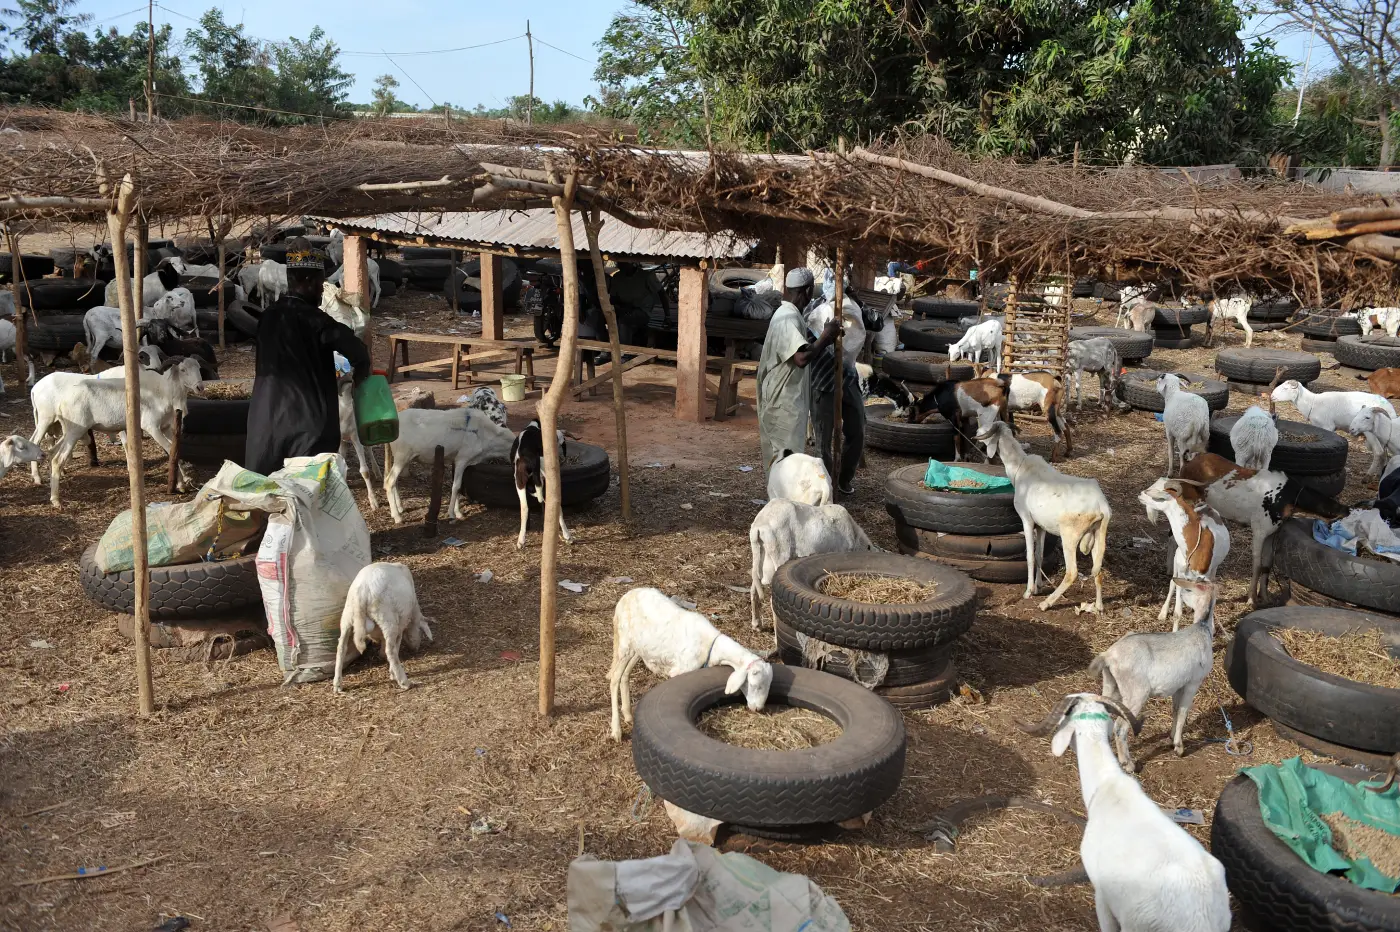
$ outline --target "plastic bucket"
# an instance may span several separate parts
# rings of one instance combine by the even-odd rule
[[[504,402],[519,402],[524,400],[526,379],[524,375],[514,374],[501,376],[500,384],[502,392],[501,397]]]

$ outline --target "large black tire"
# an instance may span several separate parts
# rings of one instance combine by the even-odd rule
[[[896,518],[895,529],[900,553],[933,561],[960,571],[979,581],[1009,584],[1023,584],[1028,577],[1023,534],[976,537],[944,534],[911,527]],[[1049,537],[1046,543],[1044,572],[1054,572],[1061,563],[1061,546],[1057,537]]]
[[[1209,311],[1205,306],[1197,305],[1192,307],[1169,306],[1158,306],[1152,325],[1154,329],[1163,330],[1176,330],[1180,327],[1180,332],[1185,332],[1190,326],[1206,322],[1209,316]]]
[[[226,325],[249,338],[256,338],[261,311],[254,305],[236,300],[226,303],[225,309]]]
[[[1216,371],[1231,381],[1267,385],[1274,381],[1276,370],[1283,368],[1282,380],[1294,379],[1306,384],[1319,377],[1321,370],[1321,363],[1316,356],[1301,352],[1256,348],[1228,348],[1220,351],[1216,356],[1215,365]]]
[[[198,466],[218,469],[226,459],[240,465],[246,460],[246,434],[182,434],[179,460]]]
[[[1400,341],[1386,336],[1373,334],[1365,339],[1357,335],[1340,336],[1332,352],[1337,361],[1346,366],[1358,369],[1369,370],[1400,366]]]
[[[1093,326],[1071,328],[1070,341],[1086,340],[1102,337],[1108,339],[1114,346],[1122,360],[1136,362],[1146,358],[1151,354],[1154,344],[1154,336],[1150,333],[1142,333],[1115,327]]]
[[[398,285],[394,279],[381,279],[380,284],[380,295],[381,301],[387,299],[396,297],[398,293]]]
[[[442,291],[454,264],[449,259],[413,259],[403,261],[407,282],[412,287],[428,291]]]
[[[913,651],[894,651],[886,653],[889,664],[883,685],[890,687],[914,686],[940,676],[951,660],[951,645],[941,645],[936,647]],[[791,666],[804,667],[798,639],[799,631],[779,620],[776,626],[776,639],[782,661]],[[827,658],[822,665],[821,670],[844,679],[854,679],[848,655],[841,653]]]
[[[771,751],[740,748],[709,738],[695,724],[705,710],[721,704],[742,701],[742,695],[725,696],[729,667],[708,668],[674,677],[653,687],[637,704],[631,737],[635,770],[655,795],[686,810],[721,821],[756,826],[789,826],[844,821],[875,809],[895,794],[903,774],[906,742],[902,718],[890,704],[856,684],[826,673],[787,666],[775,666],[767,704],[796,706],[816,711],[836,721],[843,731],[834,741],[805,750]]]
[[[265,244],[259,247],[259,253],[261,258],[278,262],[284,264],[286,263],[287,246],[283,242]]]
[[[225,435],[229,434],[246,435],[250,404],[249,399],[213,399],[189,398],[187,411],[182,420],[181,436],[194,435]]]
[[[455,266],[443,283],[443,296],[449,307],[453,306],[455,290],[456,305],[460,313],[468,313],[481,310],[483,303],[483,297],[480,289],[467,281],[469,274],[462,266]]]
[[[1166,350],[1189,349],[1195,345],[1193,339],[1189,336],[1181,336],[1177,329],[1165,330],[1154,330],[1152,332],[1154,340],[1154,348]]]
[[[915,318],[928,318],[950,320],[956,320],[963,317],[974,316],[980,313],[980,307],[978,301],[938,296],[913,298],[912,307]]]
[[[1025,561],[972,560],[941,556],[922,551],[900,539],[897,545],[897,552],[904,555],[919,558],[964,573],[972,579],[984,582],[1004,584],[1024,583],[1028,577],[1028,566]]]
[[[30,282],[20,288],[20,302],[36,311],[57,310],[85,310],[104,304],[106,282],[98,279],[49,278]]]
[[[21,281],[30,281],[41,278],[54,272],[56,267],[55,260],[52,256],[33,254],[20,254]],[[10,253],[0,253],[0,283],[7,284],[12,280],[12,263]],[[69,268],[71,269],[73,259],[69,259]]]
[[[67,355],[75,346],[86,339],[83,314],[74,315],[55,315],[42,317],[28,325],[27,332],[29,350]]]
[[[941,319],[907,321],[899,326],[898,336],[906,349],[936,353],[946,354],[949,346],[963,338],[965,332],[962,328]]]
[[[217,347],[218,339],[218,313],[217,308],[199,308],[196,312],[196,321],[202,337]],[[232,326],[226,314],[225,321],[225,340],[229,343],[237,343],[245,341],[250,338],[236,328]]]
[[[219,289],[214,278],[187,278],[182,280],[182,285],[190,290],[194,299],[196,308],[217,308],[219,301]],[[225,307],[236,299],[233,282],[225,280],[222,286],[225,296]]]
[[[1305,352],[1316,353],[1332,353],[1336,346],[1336,338],[1320,339],[1316,339],[1305,337],[1300,342],[1300,349]]]
[[[1317,312],[1309,314],[1297,328],[1303,335],[1308,337],[1334,340],[1338,337],[1348,335],[1359,335],[1361,331],[1359,321],[1353,318],[1344,318],[1337,315],[1338,311],[1333,310],[1326,312]]]
[[[1165,400],[1156,389],[1156,381],[1163,373],[1155,370],[1142,369],[1129,371],[1123,374],[1119,381],[1118,396],[1133,409],[1161,413],[1164,409]],[[1223,410],[1228,404],[1229,388],[1226,383],[1209,379],[1202,375],[1183,372],[1178,374],[1186,377],[1193,383],[1203,383],[1201,388],[1186,387],[1185,391],[1204,397],[1211,411]]]
[[[1400,690],[1372,686],[1327,673],[1291,657],[1270,630],[1294,628],[1340,635],[1356,629],[1380,628],[1393,654],[1400,653],[1400,619],[1330,607],[1283,606],[1253,612],[1240,619],[1223,663],[1231,686],[1247,703],[1277,723],[1333,744],[1386,755],[1400,750]]]
[[[957,381],[973,379],[973,367],[963,362],[949,364],[947,354],[906,350],[893,352],[885,355],[881,363],[881,371],[892,378],[920,383],[935,383],[947,377]]]
[[[376,260],[379,267],[381,287],[387,282],[391,281],[401,286],[405,279],[405,271],[400,261],[390,258],[381,258]]]
[[[1337,434],[1309,424],[1281,420],[1276,423],[1280,436],[1271,458],[1270,469],[1301,477],[1326,475],[1345,469],[1349,448],[1347,442]],[[1210,425],[1208,451],[1234,461],[1235,454],[1229,435],[1240,416],[1214,418]],[[1309,442],[1285,439],[1284,432],[1316,438]]]
[[[570,456],[581,450],[578,461],[561,465],[562,502],[565,507],[579,506],[592,501],[607,492],[610,480],[610,463],[607,452],[603,447],[576,441],[568,441],[567,452]],[[469,466],[464,473],[463,488],[471,500],[492,508],[518,509],[519,501],[514,484],[514,470],[509,462],[495,461]],[[538,507],[536,502],[531,498],[530,507]]]
[[[1212,820],[1211,851],[1225,869],[1227,885],[1239,905],[1244,926],[1259,932],[1395,932],[1400,929],[1400,897],[1364,889],[1341,877],[1314,870],[1277,837],[1263,820],[1256,784],[1242,773],[1229,782],[1219,797]],[[1372,776],[1367,772],[1325,768],[1351,784]]]
[[[790,561],[778,569],[772,580],[772,600],[775,616],[803,633],[837,645],[875,651],[913,650],[947,644],[969,630],[976,613],[976,591],[970,579],[962,573],[932,563],[900,555],[871,552],[818,554]],[[921,603],[894,605],[874,605],[826,596],[820,589],[820,581],[829,573],[875,573],[937,585],[933,598]]]
[[[401,258],[406,261],[431,260],[445,260],[449,262],[455,259],[460,259],[460,252],[451,248],[433,247],[403,247],[400,251]]]
[[[954,432],[952,426],[941,417],[937,417],[925,423],[916,424],[905,421],[892,421],[887,419],[894,409],[893,405],[871,405],[866,408],[865,443],[871,448],[897,453],[909,454],[940,459],[951,459],[954,454]]]
[[[1298,307],[1298,302],[1290,297],[1284,297],[1253,303],[1246,316],[1250,321],[1273,322],[1287,321],[1293,314]]]
[[[931,489],[922,484],[927,465],[917,464],[893,470],[886,479],[884,500],[887,511],[895,518],[912,527],[955,534],[980,536],[1013,534],[1022,530],[1023,524],[1014,507],[1013,492],[987,493],[967,493]],[[1004,467],[982,464],[960,463],[964,467],[992,475],[1005,476]]]
[[[1339,499],[1345,490],[1347,482],[1347,477],[1345,468],[1332,473],[1319,475],[1297,475],[1292,477],[1302,485],[1330,498]]]
[[[150,619],[201,619],[263,604],[255,567],[255,553],[240,558],[219,562],[152,567],[149,571],[150,583]],[[96,544],[84,551],[79,561],[81,587],[88,598],[99,605],[112,611],[130,614],[134,609],[134,571],[102,574],[95,563]]]
[[[1312,536],[1312,518],[1292,518],[1283,523],[1275,539],[1276,559],[1281,573],[1307,588],[1358,607],[1400,615],[1400,565],[1388,559],[1349,554],[1318,543]],[[1400,743],[1393,749],[1400,751]]]
[[[769,276],[765,270],[755,269],[732,268],[719,270],[711,275],[708,285],[709,290],[712,295],[734,298],[739,296],[743,287],[751,287]]]

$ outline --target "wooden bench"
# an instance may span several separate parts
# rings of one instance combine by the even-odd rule
[[[591,357],[585,358],[584,351],[611,352],[611,344],[605,341],[578,339],[572,367],[574,384],[570,390],[576,399],[585,393],[596,394],[597,388],[612,378],[613,368],[609,363],[601,375],[597,375],[597,368]],[[621,346],[622,355],[634,357],[624,361],[620,367],[622,372],[661,360],[677,361],[678,351],[655,348],[634,346],[625,344]],[[707,368],[714,364],[723,364],[724,358],[707,356]],[[586,368],[587,378],[583,377]]]
[[[738,386],[746,375],[755,377],[759,367],[758,361],[727,358],[722,362],[714,420],[721,421],[734,414],[738,407]]]
[[[460,387],[461,363],[467,363],[467,383],[471,385],[476,363],[514,359],[514,373],[525,375],[527,387],[532,390],[535,386],[533,355],[535,345],[532,341],[487,339],[480,336],[400,332],[387,335],[389,350],[387,378],[391,383],[397,373],[449,366],[452,388],[457,391]],[[452,346],[452,355],[431,360],[410,363],[408,353],[409,343],[423,343]],[[473,353],[473,346],[479,349]]]

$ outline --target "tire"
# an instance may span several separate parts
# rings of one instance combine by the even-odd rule
[[[909,350],[946,354],[950,345],[962,339],[965,332],[962,328],[942,320],[914,320],[901,324],[898,331],[899,340]]]
[[[950,658],[943,669],[936,675],[920,683],[903,686],[879,686],[874,691],[875,695],[883,699],[895,708],[904,711],[914,711],[933,708],[948,701],[958,692],[959,680],[955,666]]]
[[[1343,877],[1317,871],[1301,859],[1275,835],[1262,818],[1256,784],[1242,773],[1227,784],[1215,806],[1211,830],[1211,852],[1225,868],[1227,885],[1239,905],[1245,925],[1256,930],[1287,930],[1299,932],[1391,932],[1400,929],[1400,897],[1360,888]],[[1352,783],[1371,777],[1370,773],[1328,768],[1330,772]]]
[[[287,246],[283,242],[265,244],[259,247],[259,254],[262,259],[275,261],[284,264],[286,263]]]
[[[1161,394],[1156,390],[1155,383],[1162,373],[1157,370],[1132,370],[1123,374],[1119,381],[1118,396],[1133,409],[1159,413],[1163,411],[1165,402]],[[1188,378],[1191,383],[1202,382],[1204,387],[1184,389],[1189,392],[1204,397],[1211,411],[1223,410],[1229,403],[1229,388],[1226,383],[1209,379],[1202,375],[1187,372],[1177,373]]]
[[[1320,353],[1333,353],[1337,344],[1335,338],[1329,339],[1314,339],[1305,337],[1301,340],[1300,349],[1305,352]]]
[[[20,259],[21,281],[30,281],[42,278],[53,273],[56,267],[55,259],[51,255],[21,254]],[[0,253],[0,283],[9,284],[12,279],[12,263],[10,253]],[[74,261],[70,256],[69,261],[70,270]]]
[[[405,262],[424,260],[445,260],[448,264],[454,260],[460,260],[460,253],[455,249],[436,247],[403,247],[400,251],[400,255]]]
[[[1175,307],[1161,306],[1157,307],[1152,326],[1156,329],[1162,330],[1179,328],[1184,329],[1196,324],[1205,323],[1209,316],[1209,311],[1205,306],[1198,305],[1189,307]]]
[[[900,553],[933,561],[965,573],[975,580],[998,583],[1021,584],[1028,578],[1028,565],[1025,559],[1024,537],[1020,534],[980,537],[956,535],[944,535],[911,527],[896,519],[895,530]],[[1044,571],[1053,572],[1061,565],[1061,546],[1057,537],[1046,539]],[[975,552],[979,545],[983,552]]]
[[[448,259],[424,259],[407,260],[403,263],[408,284],[421,290],[442,291],[454,264]]]
[[[1400,366],[1400,340],[1374,335],[1364,339],[1360,336],[1350,335],[1339,337],[1332,351],[1338,362],[1355,369],[1370,370]]]
[[[949,320],[956,320],[962,317],[977,315],[981,309],[978,301],[939,296],[914,298],[911,304],[915,318],[927,318]]]
[[[1332,473],[1320,475],[1301,475],[1293,476],[1300,484],[1330,498],[1337,499],[1344,493],[1347,482],[1346,470],[1342,469]]]
[[[1309,354],[1291,351],[1255,348],[1231,348],[1222,350],[1216,355],[1215,368],[1217,372],[1233,382],[1254,383],[1265,386],[1274,381],[1276,370],[1283,369],[1281,380],[1293,379],[1305,384],[1312,382],[1321,374],[1321,364],[1317,357]]]
[[[561,465],[562,500],[564,507],[574,507],[588,503],[604,494],[610,485],[610,463],[607,451],[603,447],[576,441],[568,441],[568,451],[571,455],[576,448],[583,451],[576,463]],[[464,473],[463,489],[471,500],[491,508],[519,509],[519,499],[514,486],[514,471],[510,462],[496,461],[469,466]],[[538,507],[532,498],[531,507]]]
[[[924,552],[900,540],[897,545],[897,549],[900,554],[921,559],[962,572],[974,580],[993,583],[1008,584],[1024,583],[1028,577],[1028,564],[1023,560],[969,560],[943,556]]]
[[[549,320],[546,314],[533,315],[533,330],[536,341],[547,347],[552,347],[561,337],[560,333],[551,332]]]
[[[219,290],[214,279],[210,278],[191,278],[182,280],[182,286],[188,288],[192,293],[196,308],[217,308],[219,301]],[[236,300],[233,282],[225,280],[221,286],[225,296],[225,306]]]
[[[1010,492],[988,493],[961,493],[948,490],[929,489],[922,483],[927,465],[918,464],[893,470],[886,479],[884,500],[886,509],[893,517],[914,528],[955,534],[980,536],[1012,534],[1022,531],[1023,524],[1014,507],[1014,494]],[[991,475],[1004,475],[1003,467],[980,464],[960,463],[961,466]]]
[[[202,308],[196,310],[196,321],[202,337],[217,345],[218,325],[218,309]],[[249,337],[232,325],[228,318],[226,307],[225,326],[225,338],[228,343],[236,343],[246,341]]]
[[[1295,518],[1284,521],[1275,544],[1277,561],[1283,574],[1307,588],[1358,607],[1393,614],[1400,614],[1400,565],[1387,559],[1348,554],[1316,542],[1311,533],[1312,519]],[[1362,747],[1366,745],[1340,739],[1332,739],[1351,746]],[[1383,750],[1400,751],[1400,742],[1395,747]]]
[[[1325,313],[1312,313],[1305,317],[1298,329],[1305,336],[1316,338],[1335,338],[1347,335],[1360,335],[1361,331],[1359,320],[1336,316],[1338,312],[1335,309]]]
[[[919,685],[937,677],[945,672],[951,660],[951,646],[940,646],[921,650],[889,652],[885,655],[890,663],[882,686],[897,687]],[[804,666],[796,628],[779,621],[775,630],[780,656],[785,664],[799,667]],[[848,657],[842,655],[826,658],[821,668],[825,672],[849,680],[854,680]]]
[[[252,339],[256,338],[261,311],[253,305],[235,300],[226,304],[226,324],[246,337]]]
[[[392,298],[396,296],[398,292],[398,286],[395,280],[391,279],[381,279],[380,284],[380,295],[381,301],[388,298]]]
[[[751,287],[768,276],[766,271],[758,269],[731,268],[716,271],[709,279],[709,288],[711,294],[734,298],[741,294],[741,287]]]
[[[246,434],[182,434],[179,453],[181,461],[198,466],[218,469],[227,460],[241,465],[246,459]]]
[[[1349,450],[1347,442],[1335,433],[1304,423],[1280,421],[1276,425],[1280,432],[1280,438],[1273,451],[1269,468],[1296,477],[1329,475],[1345,469]],[[1234,461],[1235,454],[1229,435],[1239,416],[1214,418],[1209,427],[1208,451]],[[1285,432],[1318,438],[1312,442],[1287,440],[1281,435]]]
[[[204,399],[191,397],[188,401],[187,411],[182,420],[181,433],[183,438],[190,435],[246,435],[248,422],[250,403],[249,399]]]
[[[1253,325],[1253,321],[1270,322],[1287,321],[1298,308],[1298,303],[1291,298],[1280,298],[1254,303],[1246,315]]]
[[[822,672],[776,665],[767,703],[808,708],[833,718],[842,728],[842,734],[832,742],[808,749],[782,752],[739,748],[701,734],[695,723],[706,709],[743,697],[723,695],[729,668],[704,669],[672,678],[653,687],[638,703],[631,736],[635,770],[655,795],[682,808],[720,821],[762,827],[837,822],[869,812],[890,799],[897,790],[904,771],[906,738],[901,716],[890,704],[856,684]]]
[[[405,271],[401,262],[390,258],[375,259],[379,267],[381,289],[386,282],[393,282],[401,286],[405,279]]]
[[[1177,335],[1180,331],[1174,330],[1168,331],[1154,330],[1154,348],[1172,350],[1189,349],[1195,346],[1190,336],[1181,337]]]
[[[79,343],[86,339],[83,314],[46,316],[39,318],[37,322],[31,323],[26,330],[29,350],[56,353],[65,356]]]
[[[881,361],[881,371],[893,379],[913,381],[919,383],[934,383],[944,380],[945,374],[956,382],[973,379],[973,367],[964,363],[949,364],[946,354],[905,350],[886,354]]]
[[[261,607],[262,599],[255,568],[256,554],[216,563],[199,563],[154,567],[150,568],[150,619],[201,619],[253,606]],[[95,603],[112,611],[130,614],[134,608],[134,571],[102,574],[95,563],[96,543],[85,551],[79,560],[80,584],[85,594]]]
[[[455,300],[459,312],[480,311],[483,305],[483,297],[481,291],[467,282],[468,275],[460,265],[450,271],[448,277],[444,279],[442,289],[444,298],[450,308]]]
[[[106,283],[99,279],[81,279],[49,278],[30,282],[20,288],[20,301],[36,311],[55,310],[86,310],[104,304]]]
[[[940,417],[927,423],[917,424],[887,420],[887,416],[895,409],[892,405],[871,405],[866,408],[865,441],[867,446],[888,452],[909,454],[940,459],[951,459],[954,453],[954,432],[951,424]]]
[[[1082,278],[1075,281],[1071,293],[1072,298],[1085,299],[1093,297],[1096,283],[1092,278]]]
[[[819,554],[790,561],[778,569],[772,580],[772,599],[775,616],[801,632],[836,645],[876,651],[913,650],[946,644],[958,638],[970,628],[976,613],[976,591],[970,579],[962,573],[924,561],[887,553],[857,552]],[[898,605],[871,605],[827,596],[818,589],[820,579],[832,572],[863,572],[911,579],[937,585],[933,598],[921,603]]]
[[[1107,338],[1114,346],[1123,361],[1139,361],[1148,357],[1153,349],[1154,337],[1149,333],[1140,333],[1115,327],[1090,326],[1071,328],[1070,341],[1087,340],[1100,337]]]

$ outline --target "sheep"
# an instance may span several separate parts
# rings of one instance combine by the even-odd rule
[[[867,329],[861,306],[847,295],[843,301],[842,315],[843,337],[843,355],[846,363],[852,365],[856,363],[865,346],[867,334]],[[827,301],[814,308],[806,314],[806,323],[813,333],[820,334],[826,325],[835,315],[833,302]]]
[[[470,465],[508,456],[515,438],[511,432],[494,424],[481,412],[468,409],[408,409],[399,413],[399,437],[390,444],[392,465],[385,470],[384,491],[395,525],[403,522],[402,507],[397,487],[398,478],[405,467],[416,460],[432,461],[436,446],[443,446],[445,455],[455,463],[449,511],[454,520],[464,517],[458,500],[464,469]]]
[[[1125,719],[1135,733],[1141,724],[1117,699],[1080,692],[1064,697],[1039,724],[1021,727],[1030,734],[1052,735],[1051,751],[1058,758],[1074,743],[1087,820],[1080,845],[1080,857],[1093,888],[1100,932],[1227,932],[1232,923],[1224,867],[1146,795],[1140,783],[1121,769],[1114,754],[1115,729],[1112,716]]]
[[[1209,439],[1210,413],[1208,404],[1204,398],[1181,389],[1184,380],[1176,374],[1167,373],[1160,376],[1156,382],[1157,391],[1164,397],[1163,419],[1167,446],[1167,476],[1175,475],[1181,463],[1191,456],[1204,452]]]
[[[465,400],[465,406],[479,410],[486,414],[494,423],[501,427],[508,427],[508,418],[506,406],[499,398],[494,389],[488,386],[476,388]]]
[[[1209,304],[1209,316],[1207,320],[1207,337],[1205,346],[1209,347],[1213,341],[1214,325],[1217,320],[1233,320],[1243,328],[1246,334],[1244,346],[1248,349],[1252,344],[1253,330],[1248,319],[1248,314],[1253,304],[1253,300],[1245,295],[1222,299],[1213,299]]]
[[[1292,402],[1307,422],[1323,429],[1333,431],[1348,429],[1358,413],[1371,408],[1379,408],[1394,418],[1395,410],[1390,401],[1379,395],[1368,392],[1331,392],[1315,393],[1302,386],[1297,380],[1290,379],[1273,388],[1270,397],[1273,402]]]
[[[330,235],[329,242],[327,246],[327,254],[333,264],[339,267],[343,265],[344,239],[344,233],[340,230],[333,230]]]
[[[342,446],[348,441],[356,453],[360,475],[366,485],[367,497],[371,511],[377,510],[377,503],[373,487],[373,479],[380,479],[376,462],[372,453],[367,457],[365,448],[359,437],[353,397],[354,384],[352,378],[343,378],[340,383],[338,393],[339,420]]]
[[[910,412],[910,422],[923,423],[939,415],[954,427],[955,462],[962,461],[965,440],[973,433],[985,433],[997,419],[1009,422],[1009,376],[958,381],[946,379],[939,382],[921,398]]]
[[[1155,291],[1156,285],[1126,286],[1120,289],[1115,327],[1124,328],[1130,328],[1133,310],[1142,305],[1150,303],[1150,295]]]
[[[1252,536],[1252,571],[1248,602],[1253,607],[1265,596],[1272,563],[1272,539],[1283,520],[1301,511],[1329,518],[1340,518],[1347,510],[1334,500],[1277,471],[1247,469],[1215,454],[1205,453],[1190,458],[1183,467],[1178,482],[1184,503],[1203,501],[1214,508],[1225,519],[1250,526]]]
[[[1045,417],[1052,428],[1054,440],[1049,458],[1052,463],[1060,446],[1064,444],[1066,457],[1072,453],[1072,436],[1069,428],[1061,413],[1060,403],[1064,396],[1061,381],[1049,372],[1022,373],[1016,373],[1010,377],[1007,409],[1009,422],[1014,426],[1014,412],[1036,409]]]
[[[1066,372],[1073,374],[1076,396],[1076,407],[1082,407],[1082,376],[1085,372],[1096,373],[1099,379],[1099,405],[1106,409],[1117,388],[1121,363],[1117,350],[1108,338],[1099,337],[1089,340],[1069,342],[1067,358]]]
[[[1176,598],[1173,631],[1177,630],[1182,612],[1182,591],[1175,581],[1181,578],[1214,581],[1219,567],[1230,551],[1230,536],[1223,519],[1216,511],[1203,501],[1188,501],[1182,490],[1182,483],[1160,478],[1155,484],[1139,494],[1138,499],[1144,506],[1149,520],[1155,524],[1158,517],[1165,514],[1170,525],[1175,543],[1168,593],[1157,618],[1164,623],[1174,594]]]
[[[1400,398],[1400,368],[1387,368],[1375,369],[1369,376],[1356,376],[1357,379],[1364,379],[1372,392],[1387,398]]]
[[[179,259],[168,258],[161,261],[153,271],[143,277],[142,292],[142,306],[151,307],[165,294],[179,286],[181,271],[183,264]],[[119,307],[119,281],[113,280],[107,284],[104,293],[104,304],[111,307]]]
[[[1155,303],[1142,300],[1127,308],[1124,327],[1138,333],[1144,333],[1148,331],[1150,325],[1155,319],[1159,306]],[[1124,313],[1120,308],[1120,316]]]
[[[12,319],[16,317],[16,310],[13,292],[10,289],[0,290],[0,318],[5,318]]]
[[[1373,457],[1367,471],[1367,477],[1379,479],[1382,461],[1400,454],[1400,419],[1393,417],[1377,406],[1359,411],[1348,427],[1349,432],[1363,436],[1368,450]]]
[[[181,338],[174,334],[171,321],[164,319],[154,318],[144,322],[143,335],[150,343],[141,350],[154,350],[157,362],[161,356],[188,356],[199,360],[202,377],[206,379],[218,379],[218,361],[213,345],[207,340],[199,338]]]
[[[533,419],[513,441],[510,452],[510,460],[513,466],[514,484],[519,500],[521,521],[517,541],[517,549],[524,549],[526,539],[529,509],[529,499],[533,498],[543,506],[546,501],[546,482],[543,463],[544,451],[542,430],[538,419]],[[567,449],[564,431],[556,431],[556,441],[561,462],[565,457]],[[574,538],[565,522],[561,508],[559,519],[561,533],[565,542],[571,544]]]
[[[429,623],[436,621],[422,614],[411,572],[407,566],[376,561],[364,567],[357,573],[348,590],[342,615],[333,682],[333,691],[340,694],[346,642],[352,637],[358,651],[364,652],[368,638],[382,644],[392,678],[405,691],[413,685],[402,666],[399,654],[401,644],[406,643],[410,650],[417,650],[423,637],[432,642],[433,636]]]
[[[1390,338],[1396,338],[1400,330],[1400,307],[1375,307],[1364,309],[1356,313],[1362,336],[1368,336],[1375,328],[1381,328]]]
[[[1,480],[11,467],[21,463],[31,463],[37,470],[37,465],[43,458],[42,448],[36,443],[18,434],[13,434],[0,441],[0,478]]]
[[[249,264],[240,267],[237,272],[237,284],[244,294],[243,300],[249,300],[254,292],[258,291],[260,272],[259,264]]]
[[[630,725],[633,720],[629,683],[630,675],[639,661],[657,676],[668,678],[712,666],[729,666],[734,669],[725,686],[726,696],[743,691],[749,709],[756,712],[764,709],[774,674],[771,664],[718,630],[702,615],[682,608],[657,588],[631,589],[619,599],[615,608],[613,658],[609,673],[609,683],[612,717],[610,734],[613,741],[622,741],[621,717]]]
[[[1267,470],[1270,464],[1273,450],[1278,441],[1278,432],[1274,417],[1256,405],[1252,405],[1239,418],[1230,430],[1230,439],[1236,463],[1246,468],[1258,470]]]
[[[125,383],[118,379],[81,379],[62,388],[54,406],[54,415],[63,429],[63,435],[51,459],[50,489],[52,507],[61,508],[58,492],[62,468],[81,438],[93,429],[111,434],[126,430]],[[199,389],[200,379],[197,359],[169,360],[165,373],[149,373],[139,381],[140,427],[169,455],[171,448],[170,433],[176,411],[186,412],[188,393]],[[181,482],[188,482],[188,476],[181,464]],[[127,442],[140,442],[133,438],[127,438]]]
[[[106,348],[122,348],[122,326],[120,309],[114,306],[101,306],[91,308],[84,313],[85,346],[92,356],[98,356]],[[137,321],[138,328],[144,325],[145,321]]]
[[[265,260],[257,265],[257,287],[261,307],[265,310],[270,303],[274,303],[287,293],[288,288],[287,277],[287,266],[274,260]],[[249,290],[245,284],[245,291]]]
[[[813,506],[784,499],[773,499],[766,503],[752,522],[749,534],[752,554],[750,596],[752,628],[760,629],[760,606],[766,602],[774,571],[789,560],[821,553],[840,553],[878,550],[844,507],[836,504]]]
[[[1112,511],[1097,481],[1093,479],[1067,476],[1057,471],[1042,458],[1023,451],[1008,425],[997,422],[976,438],[986,444],[989,456],[1000,456],[1014,488],[1014,506],[1023,523],[1028,571],[1028,583],[1023,599],[1038,595],[1038,577],[1043,561],[1044,540],[1047,533],[1058,535],[1062,543],[1066,574],[1060,585],[1038,606],[1042,612],[1053,606],[1077,579],[1076,552],[1092,555],[1091,575],[1095,586],[1095,602],[1091,612],[1103,614],[1101,569]]]
[[[198,322],[196,308],[192,292],[188,288],[178,287],[170,290],[153,304],[149,313],[144,316],[149,319],[164,319],[169,321],[173,329],[182,333],[193,332],[195,338],[199,337]]]
[[[818,457],[783,449],[770,468],[767,486],[767,492],[769,500],[784,499],[814,506],[830,505],[833,500],[832,482],[823,461]]]
[[[998,320],[993,318],[976,325],[967,330],[961,339],[949,346],[948,354],[949,363],[965,359],[980,363],[983,352],[987,352],[994,374],[1000,373],[1003,336],[1003,324]]]
[[[379,304],[381,290],[380,281],[380,272],[378,263],[372,259],[368,259],[367,264],[369,281],[371,293],[371,309]],[[343,288],[345,269],[342,264],[326,280]]]

